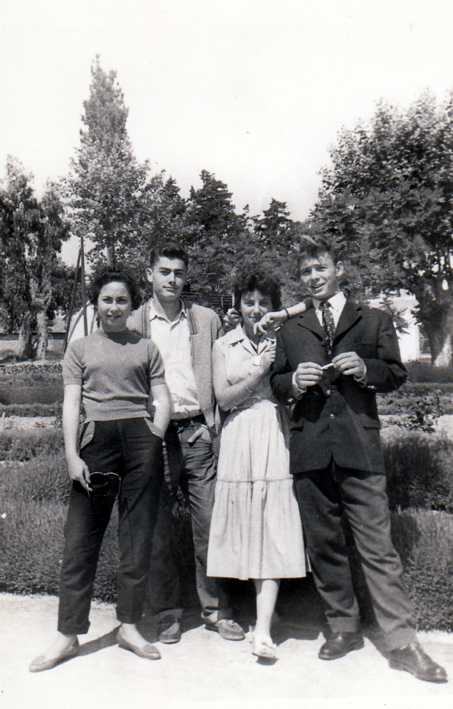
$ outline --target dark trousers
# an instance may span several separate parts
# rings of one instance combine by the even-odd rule
[[[231,617],[231,610],[228,606],[228,598],[224,588],[224,583],[207,577],[207,555],[210,523],[214,501],[216,474],[216,459],[211,435],[201,416],[190,420],[171,422],[165,438],[166,448],[165,460],[166,464],[165,481],[162,490],[152,552],[149,589],[149,602],[151,610],[162,615],[167,613],[179,617],[182,613],[181,587],[175,524],[172,509],[175,504],[175,492],[179,486],[187,502],[190,512],[193,537],[197,592],[202,610],[202,618],[214,621],[220,618]]]
[[[400,559],[392,543],[390,528],[390,515],[386,490],[386,478],[384,474],[376,474],[338,467],[333,461],[328,468],[295,475],[295,489],[300,508],[313,573],[317,589],[326,607],[326,617],[332,632],[353,632],[359,629],[359,610],[352,583],[351,572],[342,523],[343,512],[351,528],[378,624],[385,635],[389,650],[401,647],[415,640],[414,620],[411,603],[401,584],[402,567]]]
[[[88,494],[78,482],[73,483],[65,529],[65,547],[61,574],[58,630],[67,635],[87,633],[89,626],[89,612],[97,563],[103,537],[110,518],[115,499],[118,498],[120,559],[118,581],[117,618],[120,622],[135,623],[141,618],[145,593],[153,531],[157,515],[158,499],[163,475],[162,442],[150,429],[145,419],[136,418],[113,421],[98,421],[85,424],[80,455],[87,464],[91,473],[117,473],[105,478],[106,482]],[[87,427],[93,430],[87,441]]]

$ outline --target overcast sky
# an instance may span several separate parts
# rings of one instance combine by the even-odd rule
[[[294,218],[304,218],[313,203],[319,182],[318,170],[326,163],[338,129],[371,116],[380,98],[406,107],[427,88],[441,98],[453,87],[453,2],[446,0],[235,0],[0,0],[0,60],[2,68],[0,126],[0,174],[4,173],[5,156],[12,153],[35,175],[37,187],[66,173],[78,139],[82,102],[88,95],[91,62],[98,53],[104,69],[115,69],[130,110],[128,128],[138,159],[149,158],[155,170],[165,169],[187,194],[188,186],[199,183],[199,172],[206,168],[228,184],[238,209],[249,203],[253,214],[266,208],[272,196],[287,202]]]

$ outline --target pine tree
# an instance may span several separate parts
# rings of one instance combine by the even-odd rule
[[[135,158],[127,130],[128,110],[124,102],[123,94],[114,71],[103,71],[98,56],[92,66],[89,98],[83,103],[82,127],[80,133],[80,145],[71,164],[71,172],[66,181],[66,192],[73,232],[79,236],[88,237],[93,246],[90,257],[95,260],[103,259],[113,266],[118,260],[118,253],[124,256],[129,247],[133,248],[147,219],[147,208],[148,194],[152,189],[149,178],[149,166],[147,162],[140,164]]]

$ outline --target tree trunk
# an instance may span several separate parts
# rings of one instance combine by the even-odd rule
[[[452,365],[452,356],[453,352],[452,345],[453,323],[453,305],[443,311],[441,317],[432,318],[430,321],[424,320],[423,324],[428,338],[431,354],[432,365],[440,367],[447,367]]]
[[[38,310],[37,315],[36,313],[38,339],[36,351],[36,355],[35,356],[37,360],[44,360],[46,357],[48,345],[48,319],[47,315],[46,310]]]
[[[16,357],[21,360],[31,358],[33,354],[32,349],[31,314],[29,313],[24,316],[20,326],[16,348]]]

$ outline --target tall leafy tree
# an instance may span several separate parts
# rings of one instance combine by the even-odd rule
[[[191,187],[190,194],[187,205],[186,224],[190,225],[190,231],[184,234],[191,258],[191,278],[197,289],[207,293],[216,292],[226,287],[230,279],[231,270],[241,254],[241,249],[247,246],[250,235],[247,229],[247,214],[238,214],[232,201],[232,194],[225,183],[217,179],[213,173],[203,170],[200,176],[202,185],[198,188]]]
[[[18,330],[18,339],[16,353],[19,358],[35,356],[45,358],[47,346],[47,313],[53,297],[52,275],[62,243],[69,235],[68,226],[63,217],[63,207],[55,185],[49,185],[41,200],[37,199],[33,191],[31,175],[27,174],[19,161],[9,157],[6,166],[6,178],[1,190],[0,203],[2,271],[0,281],[0,297],[8,331]],[[37,345],[33,346],[32,333],[35,326],[38,334]]]
[[[135,157],[127,131],[128,110],[115,71],[106,72],[101,66],[98,56],[92,66],[89,96],[83,105],[82,126],[80,133],[80,144],[71,163],[71,172],[66,181],[66,192],[72,228],[75,235],[88,237],[93,246],[90,256],[93,260],[102,259],[113,265],[118,258],[118,249],[124,251],[133,246],[147,220],[148,193],[153,191],[149,176],[149,166],[147,162],[139,163]]]
[[[321,191],[312,215],[315,228],[337,242],[351,257],[352,265],[363,274],[362,284],[372,291],[394,292],[402,288],[414,294],[418,302],[416,314],[428,337],[433,362],[438,365],[452,364],[453,304],[453,93],[440,105],[431,95],[425,94],[405,112],[381,103],[369,125],[358,125],[352,130],[343,130],[331,155],[331,164],[323,171]]]

